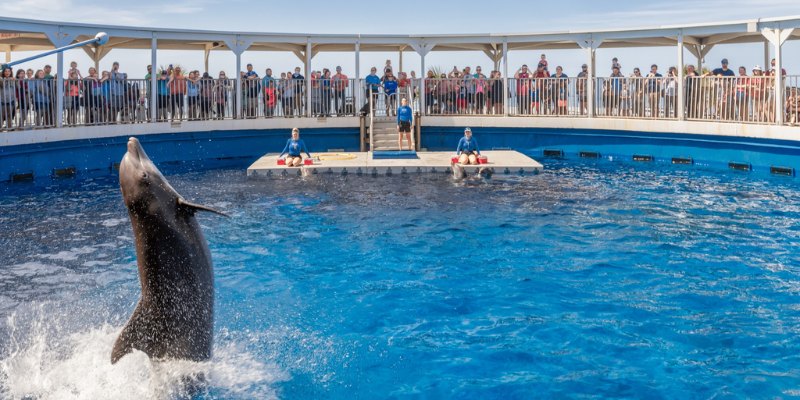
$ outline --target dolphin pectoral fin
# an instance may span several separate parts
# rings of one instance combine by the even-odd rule
[[[130,319],[116,340],[111,355],[111,363],[115,364],[119,359],[132,352],[133,349],[141,350],[148,354],[149,347],[146,342],[148,329],[145,325],[145,320],[143,317],[141,302],[136,308]]]
[[[206,211],[214,213],[222,216],[229,217],[229,215],[227,214],[209,207],[189,202],[182,198],[178,196],[177,201],[179,207],[189,210],[193,212],[200,211]]]

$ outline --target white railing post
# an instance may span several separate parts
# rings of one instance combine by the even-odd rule
[[[154,32],[151,41],[151,66],[150,89],[149,97],[150,107],[150,116],[151,122],[156,122],[157,118],[157,107],[159,106],[157,102],[158,96],[157,80],[158,76],[157,63],[157,38]]]
[[[354,104],[354,112],[358,110],[362,103],[361,98],[362,89],[360,84],[361,80],[360,69],[360,43],[358,40],[355,44],[355,77],[353,90],[354,90],[353,100]]]
[[[234,40],[225,40],[226,44],[236,55],[236,87],[235,94],[237,98],[233,101],[236,106],[236,113],[235,118],[239,119],[242,118],[242,111],[243,107],[242,94],[241,65],[241,54],[252,44],[252,40],[247,40],[241,39],[239,35],[237,35]]]
[[[776,65],[772,72],[774,100],[775,124],[780,125],[784,124],[784,82],[782,74],[782,45],[794,31],[794,29],[781,29],[779,28],[773,29],[766,28],[762,30],[762,34],[773,45]]]
[[[312,113],[312,98],[311,75],[311,71],[312,45],[310,41],[307,41],[306,45],[305,64],[305,77],[306,99],[306,117],[311,117]]]
[[[425,54],[421,54],[421,66],[419,90],[420,100],[419,99],[420,109],[420,115],[426,115],[426,79],[427,75],[425,69]],[[412,93],[413,95],[413,88]]]
[[[685,118],[685,112],[684,77],[684,56],[683,34],[682,32],[677,35],[678,58],[677,91],[678,89],[677,98],[677,106],[676,114],[678,121],[683,121]]]
[[[509,102],[510,102],[509,95],[509,86],[508,63],[508,47],[507,38],[504,38],[503,45],[503,112],[504,116],[508,116],[510,111]]]
[[[63,52],[57,52],[57,70],[56,83],[57,87],[56,94],[57,98],[55,104],[56,109],[55,118],[55,127],[63,127],[64,98],[64,69]]]
[[[595,60],[595,50],[599,47],[603,40],[597,40],[592,37],[586,39],[578,42],[579,46],[587,51],[588,63],[587,61],[588,70],[586,84],[587,110],[587,117],[592,119],[595,115]]]

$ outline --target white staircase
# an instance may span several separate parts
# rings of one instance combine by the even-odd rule
[[[385,110],[383,100],[380,96],[376,96],[378,104],[371,102],[371,110],[369,122],[370,142],[370,151],[399,151],[398,142],[399,134],[397,126],[397,116],[387,116]],[[412,130],[410,134],[412,142],[412,147],[408,149],[408,141],[404,136],[403,140],[403,150],[415,150],[416,146],[415,140],[416,136],[414,131],[415,127],[412,123]],[[371,101],[374,96],[370,96]]]

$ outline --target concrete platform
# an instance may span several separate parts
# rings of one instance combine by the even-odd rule
[[[320,174],[388,175],[433,173],[448,174],[452,173],[451,159],[455,154],[451,152],[419,152],[416,159],[372,159],[370,152],[355,152],[351,153],[322,153],[312,154],[315,158],[313,165],[307,165],[300,167],[288,167],[281,165],[277,165],[278,153],[264,155],[247,169],[247,176],[279,177],[284,176],[304,176]],[[523,175],[536,174],[544,168],[539,162],[516,151],[482,151],[481,155],[488,156],[488,164],[463,166],[466,174],[476,174],[480,168],[484,168],[497,175]]]

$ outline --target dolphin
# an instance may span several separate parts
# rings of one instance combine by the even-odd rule
[[[172,187],[146,154],[138,140],[132,136],[127,143],[127,151],[119,166],[120,189],[132,223],[141,291],[141,297],[132,315],[115,342],[111,356],[112,365],[136,348],[156,360],[178,359],[204,362],[212,357],[214,301],[213,267],[209,249],[195,216],[196,211],[208,211],[225,215],[213,209],[187,201]]]

